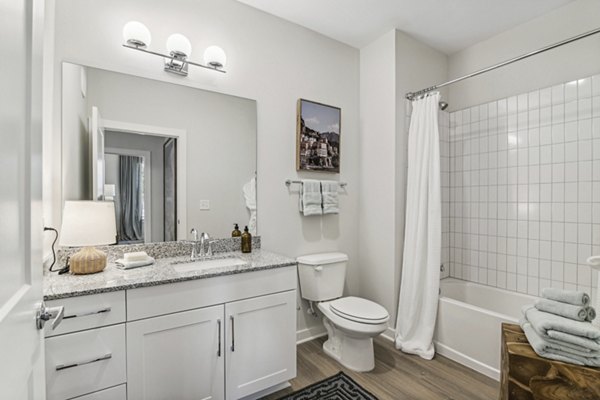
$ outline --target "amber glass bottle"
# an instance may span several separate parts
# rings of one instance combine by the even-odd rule
[[[235,223],[234,226],[234,230],[232,232],[231,237],[239,237],[243,234],[242,233],[239,229],[239,227],[237,223]]]
[[[243,233],[241,235],[241,249],[242,253],[250,253],[252,249],[252,237],[248,230],[248,227],[246,226]]]

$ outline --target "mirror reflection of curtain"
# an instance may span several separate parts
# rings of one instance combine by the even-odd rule
[[[163,180],[164,210],[164,241],[173,241],[177,240],[177,235],[176,222],[177,218],[176,211],[176,173],[177,145],[176,147],[177,140],[173,138],[168,138],[163,146],[164,170]]]
[[[144,165],[142,157],[119,155],[119,205],[118,238],[119,242],[124,241],[144,241],[144,232],[143,228],[144,224]]]

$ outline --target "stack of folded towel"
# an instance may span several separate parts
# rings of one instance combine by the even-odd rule
[[[542,290],[542,298],[536,301],[534,305],[529,305],[522,308],[523,318],[520,324],[530,344],[536,353],[542,357],[575,364],[598,367],[600,366],[600,329],[590,323],[595,317],[595,310],[589,306],[590,299],[587,293],[549,288]]]
[[[339,205],[338,182],[334,181],[322,181],[305,179],[307,180],[302,180],[302,191],[299,200],[299,212],[306,216],[329,214],[335,214],[339,213]]]
[[[155,260],[152,256],[149,256],[146,252],[142,251],[140,252],[124,253],[124,257],[115,261],[116,267],[123,269],[129,269],[147,266],[154,264]]]

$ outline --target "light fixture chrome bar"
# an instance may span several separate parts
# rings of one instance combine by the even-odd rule
[[[289,187],[290,185],[294,184],[298,184],[302,185],[303,182],[299,180],[294,180],[288,179],[285,181],[285,185]],[[339,186],[342,187],[342,188],[347,186],[347,183],[345,182],[338,182]]]
[[[412,100],[418,96],[422,95],[457,82],[482,74],[516,62],[533,56],[573,42],[595,34],[600,33],[600,28],[595,29],[567,39],[544,47],[539,49],[505,61],[499,63],[489,67],[485,68],[455,79],[439,84],[414,92],[410,92],[406,94],[405,99]]]
[[[127,43],[125,43],[121,46],[134,50],[137,50],[146,53],[166,58],[171,60],[171,63],[182,63],[181,69],[183,70],[186,64],[192,65],[203,68],[222,73],[226,73],[225,70],[210,66],[194,62],[174,56],[161,53],[146,49],[142,47]],[[187,75],[187,71],[186,73],[179,73],[183,75]],[[169,69],[170,72],[176,72],[170,69]]]

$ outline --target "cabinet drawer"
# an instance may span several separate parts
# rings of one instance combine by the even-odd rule
[[[46,302],[49,307],[64,306],[65,312],[63,320],[54,331],[51,329],[50,324],[46,324],[45,335],[47,337],[88,329],[100,327],[124,322],[126,318],[125,295],[125,291],[114,292],[48,301]]]
[[[126,391],[126,385],[125,384],[96,392],[71,399],[74,400],[127,400]]]
[[[118,325],[57,336],[45,340],[46,352],[46,387],[48,400],[67,399],[125,383],[126,375],[125,324]]]
[[[287,267],[194,280],[177,283],[127,290],[127,320],[130,321],[215,305],[243,299],[296,289],[297,285],[297,278],[296,265]]]

